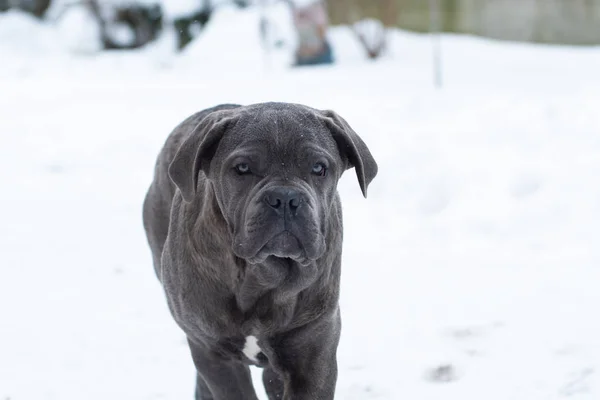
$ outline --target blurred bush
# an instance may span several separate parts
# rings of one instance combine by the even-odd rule
[[[51,2],[50,0],[0,0],[0,11],[7,11],[13,8],[30,13],[39,18],[43,17],[45,13],[49,7]]]

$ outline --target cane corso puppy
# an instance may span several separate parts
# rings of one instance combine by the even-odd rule
[[[269,399],[298,400],[333,400],[337,376],[336,352],[340,335],[341,321],[338,303],[342,245],[342,211],[337,189],[338,180],[345,170],[354,166],[363,195],[377,172],[377,165],[366,145],[344,119],[332,111],[321,111],[301,105],[282,103],[265,103],[246,106],[227,104],[199,112],[181,123],[169,136],[157,160],[154,179],[144,201],[143,220],[157,275],[163,286],[172,316],[186,335],[197,372],[196,400],[257,400],[248,365],[264,367],[263,380]]]

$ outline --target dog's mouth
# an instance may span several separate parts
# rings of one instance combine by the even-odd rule
[[[290,266],[294,263],[305,265],[310,262],[303,245],[299,239],[289,231],[285,230],[275,235],[264,244],[253,257],[248,258],[251,263],[262,263],[266,261],[273,264],[284,268]]]
[[[303,249],[298,238],[288,231],[286,230],[278,234],[277,234],[266,243],[261,250],[271,255],[281,258],[288,258],[297,259],[303,253]]]
[[[265,262],[273,266],[283,269],[288,270],[294,267],[295,264],[299,263],[301,264],[309,261],[305,258],[299,259],[295,259],[287,257],[280,257],[271,255],[266,258]]]

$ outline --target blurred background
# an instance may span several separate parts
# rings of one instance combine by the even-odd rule
[[[379,163],[379,173],[363,199],[353,170],[346,172],[339,185],[345,213],[344,253],[341,302],[343,321],[337,398],[344,400],[384,399],[543,400],[563,399],[596,400],[600,399],[600,289],[600,0],[290,0],[286,1],[214,0],[0,0],[0,391],[0,400],[192,399],[194,388],[194,372],[185,339],[171,318],[154,273],[142,225],[141,205],[152,176],[155,159],[169,132],[188,115],[219,103],[294,102],[339,112],[366,142]],[[260,371],[252,370],[260,388]]]
[[[251,7],[268,7],[278,3],[287,5],[296,19],[295,27],[299,34],[308,24],[326,29],[328,16],[333,25],[353,25],[365,19],[374,19],[379,27],[397,28],[419,32],[429,32],[435,29],[444,32],[470,34],[492,38],[527,42],[584,45],[597,45],[600,37],[600,4],[594,0],[379,0],[331,0],[325,1],[299,0],[145,0],[141,1],[97,0],[70,1],[66,0],[1,0],[0,12],[19,10],[37,18],[47,24],[59,27],[68,22],[80,33],[86,30],[86,36],[81,38],[80,46],[90,49],[129,49],[138,48],[157,40],[167,30],[175,30],[177,48],[181,50],[197,37],[216,11],[222,6],[235,5],[240,9]],[[268,30],[268,18],[262,16],[260,29]]]

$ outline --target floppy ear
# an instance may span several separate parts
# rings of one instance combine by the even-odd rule
[[[368,186],[377,174],[378,170],[377,164],[365,143],[343,118],[333,111],[327,110],[321,112],[324,120],[338,146],[341,156],[346,158],[348,162],[347,168],[355,168],[360,187],[365,198],[367,197],[367,190]]]
[[[181,144],[168,168],[168,172],[171,179],[180,191],[185,202],[191,202],[195,195],[199,176],[201,169],[207,175],[210,163],[215,153],[218,144],[232,119],[230,110],[212,111],[198,123],[185,141]]]

